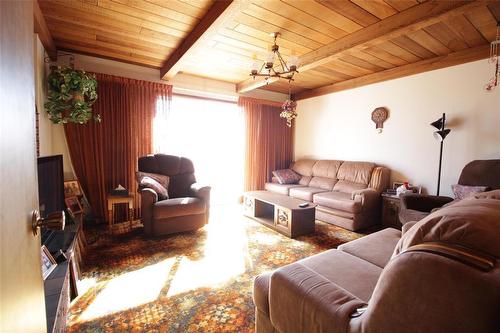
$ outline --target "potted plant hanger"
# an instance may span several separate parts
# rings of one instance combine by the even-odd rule
[[[51,121],[56,124],[72,123],[85,124],[91,119],[97,122],[101,119],[99,114],[93,114],[92,107],[97,98],[97,81],[94,75],[81,70],[76,70],[70,67],[59,67],[51,67],[51,72],[48,77],[48,100],[44,105]]]

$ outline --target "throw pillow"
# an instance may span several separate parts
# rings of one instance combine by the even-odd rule
[[[142,177],[139,183],[139,188],[143,189],[144,188],[149,188],[153,190],[157,193],[159,201],[160,200],[164,200],[169,198],[167,189],[159,183],[159,182],[152,178],[147,176],[143,176],[145,177]]]
[[[468,197],[476,193],[484,192],[489,188],[486,186],[469,186],[465,185],[455,184],[456,185],[452,185],[452,189],[455,196],[455,199],[460,199],[460,200]]]
[[[142,172],[138,171],[137,173],[136,171],[136,179],[138,183],[141,183],[141,181],[143,177],[147,177],[151,178],[155,180],[159,183],[166,189],[168,190],[170,181],[170,177],[165,175],[153,173]]]
[[[301,176],[292,170],[290,169],[284,169],[280,170],[276,170],[272,172],[275,177],[277,178],[279,183],[282,184],[297,184],[301,178]]]

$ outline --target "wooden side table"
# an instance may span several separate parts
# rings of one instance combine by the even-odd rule
[[[382,223],[384,226],[397,228],[401,230],[402,224],[399,219],[400,203],[400,199],[398,196],[385,193],[383,193],[382,196],[383,201],[382,206]]]
[[[114,204],[128,204],[127,217],[127,221],[132,225],[133,218],[134,202],[133,204],[134,198],[132,195],[124,196],[119,196],[107,195],[107,199],[108,219],[109,233],[112,234],[112,227],[114,223]]]

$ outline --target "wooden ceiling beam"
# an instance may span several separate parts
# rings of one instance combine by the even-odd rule
[[[279,80],[279,78],[275,77],[268,78],[267,80],[262,77],[261,77],[254,78],[250,78],[246,80],[236,84],[236,92],[239,93],[244,93],[273,83]]]
[[[186,36],[179,46],[168,58],[163,65],[160,71],[161,79],[168,80],[172,78],[179,72],[189,55],[193,54],[195,50],[205,42],[211,39],[217,32],[221,28],[248,5],[246,0],[217,0],[208,11],[201,19],[191,32]]]
[[[48,28],[44,17],[38,3],[38,0],[32,0],[33,4],[34,26],[34,32],[37,33],[50,59],[55,61],[57,58],[57,50],[53,39]]]
[[[303,72],[322,65],[337,59],[344,54],[355,54],[360,51],[381,44],[390,40],[424,28],[457,15],[463,14],[475,8],[496,2],[494,0],[490,1],[483,0],[475,1],[448,1],[430,0],[393,15],[381,21],[354,32],[340,39],[326,45],[314,51],[308,53],[299,58],[299,70]]]
[[[483,45],[477,47],[471,48],[441,56],[423,60],[413,63],[356,78],[351,79],[310,90],[306,90],[293,95],[294,99],[298,100],[310,98],[341,91],[355,88],[371,84],[403,77],[429,71],[457,65],[468,62],[487,58],[489,55],[489,45]]]

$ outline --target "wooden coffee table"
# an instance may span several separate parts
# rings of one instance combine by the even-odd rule
[[[299,204],[306,202],[306,201],[279,194],[266,191],[251,191],[244,194],[243,206],[245,215],[254,219],[268,227],[281,233],[291,238],[312,233],[315,231],[315,205],[311,203],[305,208],[299,207]]]

